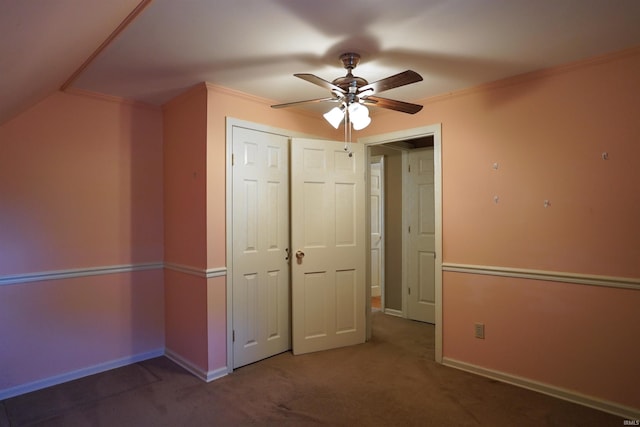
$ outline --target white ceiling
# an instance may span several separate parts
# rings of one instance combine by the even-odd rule
[[[640,0],[230,0],[153,0],[89,65],[72,83],[72,87],[161,105],[194,84],[204,81],[265,98],[279,103],[328,96],[325,90],[292,76],[293,73],[311,73],[330,81],[346,73],[338,59],[340,53],[354,51],[363,57],[354,73],[371,82],[411,68],[422,75],[425,81],[385,92],[382,96],[411,102],[510,76],[640,45]],[[3,0],[0,6],[0,58],[1,72],[0,122],[61,86],[141,0]]]
[[[92,54],[137,5],[140,0],[83,1],[79,0],[0,0],[0,124],[36,103],[59,88]]]

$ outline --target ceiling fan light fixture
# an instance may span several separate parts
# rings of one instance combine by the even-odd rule
[[[349,118],[352,124],[354,130],[359,130],[363,129],[368,126],[371,122],[371,118],[369,116],[369,112],[367,107],[359,103],[351,103],[348,108],[349,114]]]
[[[344,109],[341,107],[334,107],[328,112],[323,115],[324,118],[336,129],[338,128],[344,117]]]
[[[350,116],[352,120],[357,120],[361,118],[362,117],[367,117],[369,116],[369,112],[367,107],[362,104],[355,102],[350,104],[348,108]]]
[[[361,130],[367,127],[371,122],[371,118],[367,116],[361,118],[356,121],[352,121],[353,129],[357,131]]]
[[[345,121],[345,141],[351,141],[351,130],[361,130],[368,126],[371,122],[368,109],[364,103],[380,108],[390,109],[413,115],[422,109],[422,105],[380,97],[376,95],[381,92],[424,80],[417,72],[409,70],[369,83],[366,79],[352,75],[352,71],[359,63],[360,55],[356,53],[344,53],[339,57],[347,72],[346,76],[337,78],[332,81],[328,81],[312,74],[306,73],[299,73],[294,76],[330,91],[332,98],[323,98],[273,105],[272,108],[294,107],[303,104],[329,101],[342,104],[322,115],[335,129],[339,128],[341,122]]]

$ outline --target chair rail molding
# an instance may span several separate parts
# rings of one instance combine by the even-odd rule
[[[55,280],[100,275],[123,273],[156,269],[160,269],[164,267],[163,262],[152,262],[150,263],[129,264],[106,266],[98,266],[83,268],[48,271],[37,272],[21,274],[0,276],[0,286],[17,284],[30,282]]]
[[[450,263],[443,263],[442,267],[444,272],[452,272],[481,275],[487,275],[556,282],[618,288],[640,290],[640,278],[632,278],[611,276],[591,275],[568,272],[562,272],[493,266],[474,265]]]

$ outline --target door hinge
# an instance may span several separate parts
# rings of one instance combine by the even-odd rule
[[[408,171],[410,174],[411,170],[411,164],[408,164]]]
[[[408,295],[411,295],[411,289],[412,288],[408,287]]]
[[[410,235],[411,231],[411,226],[408,226],[408,232]]]
[[[234,166],[235,162],[235,155],[233,154],[231,154],[231,165]]]
[[[235,342],[235,330],[232,330],[232,342]]]

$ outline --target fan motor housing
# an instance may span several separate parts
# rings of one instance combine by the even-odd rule
[[[367,80],[363,78],[351,75],[350,73],[344,77],[340,77],[333,80],[332,83],[342,89],[346,92],[348,92],[350,87],[355,85],[355,87],[359,88],[368,84]]]
[[[332,83],[347,92],[349,92],[349,87],[354,87],[359,88],[368,84],[367,80],[361,77],[353,76],[352,71],[360,62],[360,55],[356,53],[350,52],[348,53],[344,53],[340,56],[340,60],[345,68],[348,72],[346,76],[337,78],[332,81]]]

